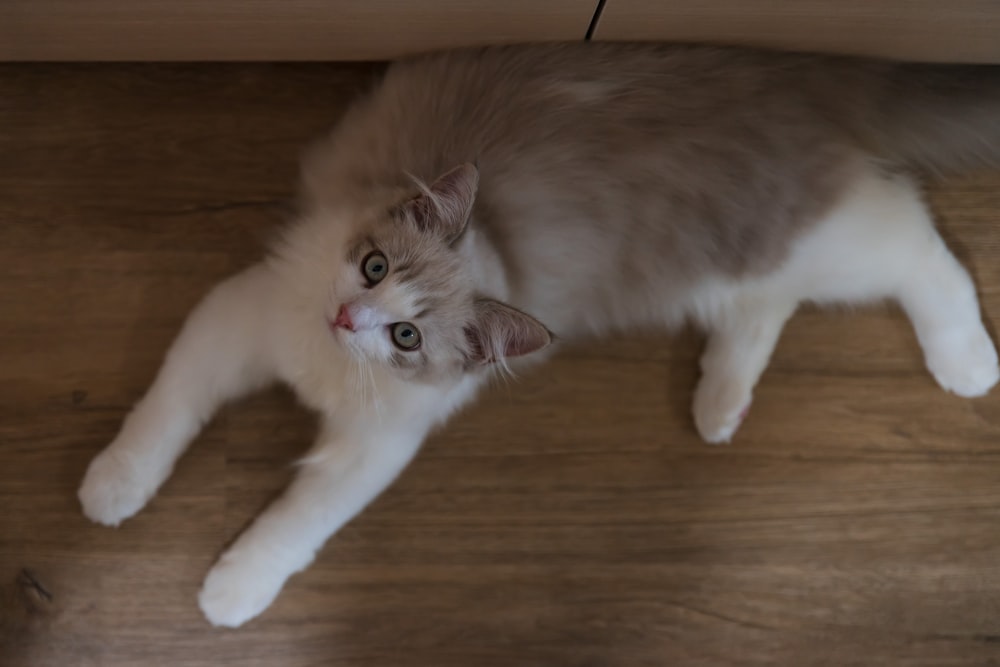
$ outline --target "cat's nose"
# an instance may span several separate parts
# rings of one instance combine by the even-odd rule
[[[346,329],[350,331],[354,331],[354,322],[346,305],[341,305],[336,318],[332,323],[334,327]]]

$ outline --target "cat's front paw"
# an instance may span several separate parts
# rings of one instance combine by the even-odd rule
[[[157,486],[145,480],[131,460],[110,446],[102,452],[91,462],[78,493],[84,514],[94,522],[110,526],[116,526],[122,521],[134,515],[145,505],[155,492]]]
[[[275,600],[286,579],[277,568],[245,550],[231,551],[223,555],[207,576],[199,596],[199,606],[206,617],[214,626],[237,627],[263,612]]]
[[[925,351],[927,366],[941,387],[962,397],[976,397],[984,395],[995,385],[1000,377],[997,352],[988,333],[981,327],[964,335],[951,334],[932,341],[925,346]]]
[[[747,415],[752,398],[751,392],[744,388],[743,384],[726,378],[707,375],[700,380],[695,393],[693,408],[693,414],[696,427],[703,440],[711,444],[721,444],[729,442]]]

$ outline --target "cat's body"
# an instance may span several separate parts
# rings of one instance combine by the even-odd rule
[[[1000,162],[1000,72],[983,68],[940,68],[690,47],[579,44],[498,48],[439,55],[394,66],[374,94],[359,102],[305,161],[304,213],[266,261],[220,285],[191,316],[155,383],[110,447],[93,462],[80,493],[88,517],[114,525],[139,510],[167,477],[177,457],[219,403],[274,380],[283,380],[325,417],[319,438],[292,488],[247,530],[211,571],[201,595],[202,608],[213,623],[236,626],[265,609],[290,575],[306,566],[326,539],[390,483],[416,452],[427,431],[473,397],[496,363],[542,357],[551,337],[569,339],[640,327],[668,327],[692,319],[710,334],[694,406],[695,423],[706,441],[726,441],[736,431],[786,319],[801,302],[899,300],[913,321],[930,369],[943,387],[963,395],[981,395],[997,381],[997,356],[982,325],[973,284],[939,239],[913,180],[898,169],[910,166],[948,169],[979,160]]]

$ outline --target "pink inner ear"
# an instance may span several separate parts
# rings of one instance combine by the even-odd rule
[[[476,303],[477,314],[475,323],[466,329],[466,335],[470,344],[470,358],[483,364],[494,363],[501,358],[521,356],[539,350],[552,342],[552,335],[538,320],[514,308],[490,299],[482,299]]]
[[[466,203],[470,206],[478,187],[479,178],[478,171],[473,165],[466,163],[452,169],[439,177],[431,186],[431,191],[436,195],[445,199],[454,200]]]
[[[522,326],[516,328],[511,332],[511,336],[506,340],[504,355],[510,357],[521,356],[535,351],[547,345],[551,342],[551,336],[544,328],[529,326]]]
[[[470,358],[485,364],[492,363],[496,361],[491,355],[487,355],[485,343],[479,330],[473,327],[466,327],[464,330],[465,336],[470,348],[469,353]]]
[[[404,206],[411,216],[415,224],[422,230],[428,230],[433,218],[432,203],[425,195],[420,195],[407,201]]]
[[[422,231],[437,232],[449,240],[456,238],[463,230],[471,212],[478,185],[478,170],[470,164],[464,164],[449,171],[440,177],[422,194],[408,201],[403,207],[408,211],[414,222]]]

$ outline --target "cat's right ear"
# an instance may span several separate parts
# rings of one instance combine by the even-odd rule
[[[420,194],[402,204],[402,213],[422,231],[438,234],[450,243],[460,236],[466,225],[471,214],[479,183],[479,173],[477,167],[469,162],[455,167],[439,177]]]
[[[540,321],[517,309],[492,299],[476,299],[474,320],[465,329],[466,337],[470,345],[469,360],[473,365],[484,365],[494,363],[508,357],[517,357],[539,350],[549,345],[553,340],[553,335]]]

